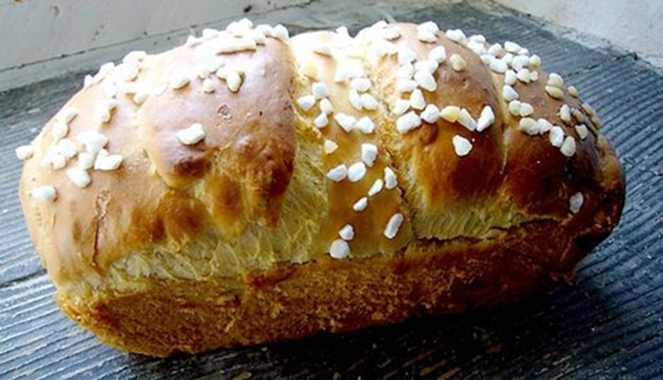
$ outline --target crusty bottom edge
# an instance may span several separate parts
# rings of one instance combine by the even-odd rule
[[[87,304],[57,293],[56,300],[67,315],[97,335],[102,341],[121,350],[163,357],[184,353],[197,353],[223,347],[254,344],[309,336],[321,331],[340,332],[353,330],[372,325],[392,324],[416,315],[439,313],[456,313],[480,307],[488,307],[512,303],[532,294],[561,275],[569,274],[578,260],[606,236],[613,226],[597,224],[580,234],[568,234],[568,228],[552,221],[530,223],[504,232],[496,238],[473,243],[460,241],[442,242],[421,240],[398,257],[340,260],[324,259],[299,265],[283,265],[274,270],[232,279],[209,279],[205,281],[154,280],[146,291],[127,293],[112,293]]]

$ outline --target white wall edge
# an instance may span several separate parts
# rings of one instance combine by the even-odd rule
[[[586,0],[582,1],[572,0],[538,1],[524,0],[493,0],[498,3],[515,11],[531,15],[553,25],[572,30],[584,40],[583,36],[591,36],[597,39],[602,39],[617,47],[636,54],[659,69],[663,67],[663,22],[663,2],[656,0],[625,1],[621,0]]]
[[[47,59],[43,61],[25,64],[21,66],[13,67],[0,71],[0,83],[3,91],[19,87],[76,72],[92,71],[97,69],[105,62],[118,60],[132,50],[144,50],[150,53],[158,53],[183,43],[189,35],[193,33],[195,28],[188,28],[161,35],[147,37],[132,41],[122,42],[114,45],[101,47],[59,57]],[[222,28],[228,23],[221,21],[204,26],[211,28]]]
[[[192,26],[187,26],[163,33],[139,37],[104,46],[90,47],[81,46],[81,51],[56,57],[30,62],[0,70],[0,89],[4,91],[72,73],[96,70],[103,63],[120,59],[127,53],[133,50],[144,50],[150,53],[156,53],[167,50],[184,42],[188,35],[206,28],[222,29],[231,21],[244,17],[249,17],[255,22],[275,24],[283,23],[294,29],[309,29],[332,28],[345,24],[350,20],[357,25],[366,25],[381,19],[391,20],[394,8],[405,6],[412,10],[456,2],[458,0],[406,0],[399,2],[372,0],[364,1],[363,7],[354,7],[355,0],[288,0],[281,3],[281,7],[276,6],[253,13],[244,13],[241,8],[234,7],[235,11],[220,19]],[[585,30],[549,24],[552,29],[585,45],[601,45],[605,41]],[[480,0],[470,0],[471,5],[481,8],[491,8],[495,12],[499,7],[490,1]],[[496,0],[503,4],[513,0]],[[4,10],[6,0],[0,0]],[[48,1],[70,1],[68,0],[44,0]]]
[[[25,64],[0,71],[0,89],[4,91],[72,73],[96,70],[102,64],[109,61],[117,61],[132,50],[144,50],[151,54],[167,50],[184,42],[189,35],[195,32],[199,34],[203,28],[223,29],[230,22],[246,16],[256,23],[283,24],[294,30],[311,29],[331,29],[353,22],[355,26],[367,25],[382,19],[393,21],[394,10],[401,6],[405,6],[413,10],[454,2],[458,0],[406,0],[399,2],[386,2],[378,0],[365,0],[361,7],[354,6],[357,0],[288,0],[288,5],[277,9],[271,9],[260,13],[234,14],[209,23],[183,28],[163,34],[144,37],[107,46],[92,48],[76,53]]]
[[[208,2],[204,0],[189,0],[182,2],[175,0],[147,0],[139,2],[111,1],[81,3],[77,0],[26,0],[19,2],[0,0],[1,39],[0,83],[3,91],[73,72],[91,70],[107,61],[117,59],[131,50],[163,51],[184,41],[187,35],[205,28],[223,28],[231,21],[245,17],[256,18],[263,14],[289,8],[305,6],[315,0],[286,0],[262,1],[231,0],[220,2]]]

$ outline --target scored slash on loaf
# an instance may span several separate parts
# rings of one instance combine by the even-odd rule
[[[454,312],[516,301],[550,281],[572,272],[573,266],[617,224],[623,203],[624,184],[621,166],[603,133],[597,113],[560,74],[543,72],[541,58],[513,41],[490,44],[483,35],[467,35],[460,29],[441,30],[436,23],[391,24],[381,21],[351,36],[346,27],[291,36],[285,26],[256,25],[246,19],[231,23],[224,31],[205,29],[200,36],[190,36],[184,45],[157,55],[133,51],[119,63],[105,63],[94,76],[86,76],[83,87],[47,125],[31,144],[15,148],[17,157],[25,162],[20,193],[29,228],[38,253],[58,289],[57,301],[65,313],[115,347],[160,356],[311,335],[319,331],[346,331],[370,325],[397,322],[421,312]]]

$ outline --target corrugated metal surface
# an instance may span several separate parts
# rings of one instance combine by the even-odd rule
[[[259,347],[227,350],[191,357],[162,360],[123,354],[100,344],[92,335],[80,330],[58,311],[51,297],[54,292],[31,247],[15,192],[21,165],[13,156],[13,148],[30,140],[49,117],[79,88],[82,76],[67,77],[0,94],[0,124],[2,128],[0,147],[0,379],[209,379],[252,378],[327,379],[338,378],[522,379],[661,379],[663,371],[663,76],[635,57],[612,49],[592,50],[556,35],[539,23],[511,13],[486,12],[461,4],[408,13],[405,5],[396,19],[418,21],[433,19],[444,27],[461,27],[468,33],[481,32],[494,41],[510,39],[521,43],[543,58],[544,68],[562,73],[568,83],[578,85],[582,96],[594,106],[605,121],[605,131],[619,152],[627,174],[627,202],[622,222],[615,233],[582,262],[573,285],[560,285],[553,293],[510,308],[479,312],[471,315],[431,317],[399,325],[334,336],[328,335]]]

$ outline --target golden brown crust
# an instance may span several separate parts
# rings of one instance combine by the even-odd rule
[[[500,101],[499,86],[494,85],[492,73],[479,57],[467,48],[444,37],[440,37],[434,45],[417,40],[417,25],[401,25],[402,35],[396,42],[397,46],[407,47],[415,51],[419,59],[426,59],[433,48],[443,46],[448,57],[457,53],[468,63],[464,71],[456,71],[447,63],[440,66],[437,77],[438,89],[433,92],[424,91],[427,103],[435,104],[440,108],[450,105],[464,107],[473,115],[479,115],[484,106],[489,106],[495,111],[497,122],[482,133],[471,132],[461,125],[440,119],[434,124],[424,123],[423,127],[404,136],[399,135],[395,128],[387,132],[398,144],[392,143],[400,166],[416,168],[416,184],[409,185],[421,189],[427,199],[425,208],[441,212],[453,208],[456,202],[465,205],[495,194],[504,178],[501,168],[505,160],[505,149],[502,137],[505,122]],[[394,104],[400,95],[396,88],[396,75],[399,64],[396,56],[380,61],[374,66],[383,97],[389,105]],[[455,134],[471,139],[474,153],[464,157],[456,156],[451,140]],[[485,175],[476,175],[478,169]]]
[[[342,331],[398,321],[420,312],[453,312],[510,302],[526,295],[552,278],[570,273],[576,263],[618,224],[624,199],[624,177],[618,159],[597,125],[595,115],[565,90],[559,101],[546,94],[547,74],[540,70],[538,81],[513,84],[520,101],[533,105],[532,119],[544,118],[576,140],[575,155],[567,158],[544,134],[533,136],[523,132],[503,96],[504,75],[494,73],[465,43],[454,42],[438,32],[435,43],[420,42],[416,24],[393,24],[401,31],[393,46],[411,48],[419,60],[426,59],[433,47],[444,46],[447,58],[435,72],[436,90],[423,92],[427,104],[465,107],[475,119],[487,105],[495,112],[495,122],[481,133],[441,118],[404,134],[399,132],[393,103],[406,96],[397,91],[398,55],[374,56],[376,29],[366,29],[351,41],[336,32],[303,33],[286,42],[269,36],[254,50],[215,55],[220,43],[230,38],[227,31],[155,56],[145,56],[135,82],[150,95],[140,102],[122,88],[123,63],[74,96],[65,106],[81,110],[69,126],[69,139],[92,129],[108,137],[107,151],[124,156],[122,167],[113,171],[91,171],[92,183],[84,189],[76,188],[62,171],[40,165],[52,144],[56,116],[33,142],[35,156],[26,162],[19,192],[28,225],[38,253],[58,289],[58,302],[66,313],[109,343],[123,349],[161,356],[310,335],[321,330]],[[358,67],[372,83],[366,92],[378,101],[375,110],[357,110],[350,100],[351,82],[335,80],[339,68]],[[361,145],[375,144],[379,156],[359,182],[329,180],[326,175],[334,167],[362,162]],[[325,83],[334,110],[327,125],[316,127],[314,120],[322,113],[319,103],[308,109],[295,105],[300,97],[311,95],[313,83]],[[353,206],[389,168],[397,175],[399,185],[369,197],[366,209],[357,212]],[[347,223],[355,229],[349,259],[330,260],[330,246]],[[201,65],[216,59],[225,67],[242,70],[242,83],[235,93],[221,73],[198,74]],[[109,82],[118,84],[117,105],[109,122],[100,125],[92,113],[107,96]],[[334,117],[341,113],[358,118],[371,117],[376,132],[344,131]],[[193,145],[184,145],[176,135],[196,122],[203,125],[206,137]],[[58,189],[55,203],[39,202],[29,196],[30,190],[47,184]],[[384,236],[385,226],[397,212],[405,218],[393,240]],[[453,136],[464,136],[473,148],[466,157],[455,153]],[[183,87],[169,88],[171,77],[184,73],[191,79]],[[466,70],[453,70],[449,61],[454,53],[466,60]],[[578,213],[570,212],[570,198],[579,192],[584,198]],[[563,103],[573,110],[573,121],[565,123],[558,114]],[[584,140],[573,127],[585,123],[590,133]],[[319,53],[322,46],[335,45],[333,56]],[[324,143],[334,142],[338,149],[326,153]],[[214,85],[212,93],[205,91],[204,78]]]
[[[308,336],[321,331],[340,332],[353,330],[368,326],[395,323],[416,315],[444,312],[457,313],[480,307],[492,307],[515,302],[539,290],[558,277],[570,274],[576,262],[609,234],[621,211],[623,188],[615,187],[593,201],[589,213],[595,217],[591,223],[584,219],[584,228],[574,224],[562,226],[553,221],[538,221],[496,233],[492,239],[474,242],[464,239],[449,241],[421,240],[396,257],[381,256],[365,259],[341,261],[326,258],[302,265],[284,264],[266,272],[253,273],[239,279],[212,279],[204,282],[186,281],[156,281],[145,291],[107,294],[91,303],[82,304],[62,293],[57,294],[58,303],[67,315],[96,334],[106,343],[123,350],[157,356],[168,356],[180,353],[197,353],[220,347],[254,344]]]
[[[356,183],[347,181],[336,182],[330,181],[326,190],[329,203],[329,216],[321,227],[319,237],[321,241],[330,242],[338,238],[338,232],[345,224],[352,224],[356,233],[352,243],[353,255],[360,256],[395,252],[409,242],[412,237],[409,220],[405,221],[395,239],[391,240],[383,236],[384,227],[391,216],[398,212],[407,214],[407,208],[403,207],[402,193],[399,188],[387,191],[382,191],[369,200],[369,206],[359,213],[352,208],[354,204],[368,193],[375,181],[384,178],[384,168],[393,168],[388,145],[383,141],[381,133],[365,134],[357,130],[348,133],[338,126],[323,128],[316,132],[320,134],[320,138],[335,142],[338,146],[337,150],[330,154],[322,154],[321,159],[325,172],[341,164],[349,166],[356,162],[361,162],[361,144],[368,143],[377,145],[378,155],[373,166],[369,168],[364,179]],[[367,116],[373,119],[378,128],[387,123],[394,125],[394,121],[386,116],[387,111],[381,108],[373,111],[355,109],[349,101],[350,85],[336,83],[333,78],[340,66],[352,65],[363,68],[365,64],[363,60],[342,55],[331,57],[315,53],[314,49],[317,45],[332,43],[336,33],[325,31],[300,34],[291,39],[291,45],[299,67],[315,64],[317,75],[313,78],[302,75],[297,97],[310,95],[312,83],[324,83],[329,90],[329,99],[334,107],[334,115],[341,113],[360,119]],[[315,107],[307,112],[297,109],[302,118],[307,118],[309,122],[319,114],[319,107]],[[373,88],[365,92],[379,99],[379,95]]]
[[[166,92],[161,96],[148,98],[137,113],[137,124],[141,126],[143,145],[158,174],[172,187],[185,188],[196,186],[198,192],[204,193],[200,200],[210,205],[210,216],[222,226],[222,231],[232,235],[240,232],[248,221],[258,221],[268,227],[274,227],[278,221],[281,201],[291,179],[296,151],[295,129],[291,98],[295,74],[290,51],[284,42],[267,38],[265,45],[253,52],[243,52],[219,57],[219,64],[230,67],[242,67],[244,80],[236,94],[223,85],[210,94],[201,91],[202,82],[197,81],[181,89]],[[150,70],[156,81],[179,71],[188,73],[214,54],[209,51],[211,43],[193,48],[181,47],[163,55],[151,65]],[[206,132],[206,139],[193,146],[182,145],[175,134],[195,123],[203,124]]]
[[[53,143],[52,132],[57,116],[50,120],[33,143],[37,154],[25,164],[20,193],[31,235],[45,266],[56,280],[79,278],[90,272],[102,272],[123,256],[158,244],[178,251],[204,229],[212,228],[229,238],[240,233],[252,222],[273,229],[279,221],[281,204],[292,175],[297,145],[291,99],[294,71],[290,49],[280,40],[269,39],[251,56],[240,53],[221,60],[224,65],[242,67],[246,79],[236,95],[223,85],[218,85],[214,94],[201,93],[202,81],[193,80],[183,89],[168,89],[168,81],[174,74],[186,71],[193,79],[197,65],[214,55],[212,42],[194,47],[180,47],[145,60],[136,82],[152,93],[142,105],[132,102],[133,92],[123,92],[120,78],[122,65],[108,74],[104,82],[84,88],[63,107],[81,110],[69,125],[68,138],[76,142],[80,133],[91,130],[104,134],[109,141],[105,148],[112,154],[121,154],[124,158],[121,170],[109,172],[92,171],[92,184],[84,189],[77,189],[67,177],[64,169],[55,171],[40,164]],[[109,123],[100,124],[94,117],[94,111],[105,98],[103,85],[106,81],[115,84],[118,104]],[[195,122],[204,124],[207,134],[205,141],[193,146],[183,146],[175,137],[177,131],[188,127]],[[29,198],[30,189],[46,184],[55,186],[59,192],[57,202],[45,205]]]

